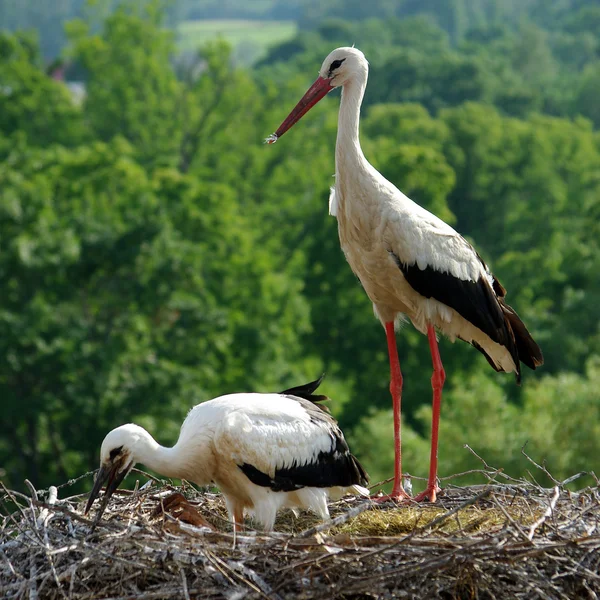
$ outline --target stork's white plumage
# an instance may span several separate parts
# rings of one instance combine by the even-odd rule
[[[199,485],[216,484],[223,492],[229,514],[237,529],[242,525],[245,509],[249,510],[266,529],[272,529],[277,511],[283,507],[311,509],[322,518],[328,518],[327,499],[349,493],[368,495],[366,472],[350,452],[342,432],[330,414],[316,404],[326,396],[314,396],[320,380],[275,394],[241,393],[222,396],[195,406],[189,413],[182,425],[178,441],[171,449],[160,446],[146,430],[135,424],[124,425],[109,432],[102,443],[100,468],[86,508],[88,512],[103,485],[107,484],[99,517],[105,508],[111,495],[137,462],[164,476],[189,480]]]
[[[391,499],[400,500],[408,497],[401,485],[400,407],[402,379],[397,353],[394,324],[401,315],[407,315],[417,329],[428,336],[433,362],[433,415],[430,471],[427,488],[416,500],[427,498],[435,502],[437,491],[437,443],[441,393],[445,377],[437,344],[436,329],[454,340],[458,338],[470,343],[483,354],[496,371],[514,372],[520,382],[520,362],[533,369],[543,363],[542,353],[515,312],[504,300],[506,292],[470,244],[451,227],[411,200],[380,174],[364,157],[359,140],[359,123],[360,109],[368,77],[368,64],[362,52],[347,47],[336,49],[325,59],[317,79],[275,133],[265,140],[272,144],[333,88],[342,87],[335,158],[336,165],[335,186],[330,197],[330,213],[337,218],[341,246],[349,263],[373,303],[375,312],[386,330],[391,372],[390,388],[394,404],[395,476]]]

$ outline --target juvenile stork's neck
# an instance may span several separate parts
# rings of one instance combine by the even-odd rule
[[[356,175],[368,169],[370,165],[364,156],[360,145],[359,132],[360,109],[365,91],[366,85],[366,76],[362,78],[356,78],[347,82],[343,87],[338,119],[338,127],[336,149],[336,175],[341,178]]]
[[[194,460],[196,448],[190,448],[180,441],[174,447],[165,447],[161,445],[148,433],[148,437],[144,441],[136,450],[137,460],[148,468],[167,478],[187,479],[202,485],[211,481],[210,473],[206,473],[208,465],[202,460],[198,461]]]

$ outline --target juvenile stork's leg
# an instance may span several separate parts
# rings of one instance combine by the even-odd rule
[[[244,528],[244,517],[243,506],[237,505],[234,510],[233,516],[234,524],[234,532],[239,533],[243,532]]]
[[[394,472],[394,482],[392,491],[390,495],[379,496],[374,499],[380,502],[391,500],[396,501],[401,501],[410,498],[403,488],[402,483],[401,448],[401,396],[403,379],[402,378],[397,350],[394,326],[394,322],[385,322],[385,327],[388,349],[391,375],[390,390],[393,402],[394,432],[394,449],[395,453]]]
[[[433,365],[433,372],[431,380],[433,391],[432,419],[430,467],[428,481],[426,490],[419,494],[413,499],[416,501],[421,501],[428,497],[431,502],[436,502],[437,493],[440,491],[437,480],[438,439],[442,389],[445,381],[445,374],[440,355],[434,327],[431,325],[428,326],[428,336]]]

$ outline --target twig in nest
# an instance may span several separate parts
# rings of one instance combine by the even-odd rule
[[[563,487],[579,479],[584,476],[588,475],[588,472],[584,471],[582,471],[578,473],[567,478],[560,483],[561,487]]]
[[[274,600],[282,600],[281,596],[275,592],[269,584],[253,570],[240,562],[236,562],[229,565],[238,569],[250,580],[259,587],[261,591],[265,594],[267,598]]]
[[[472,454],[484,465],[485,469],[495,471],[498,470],[492,467],[478,454],[467,444],[464,444],[463,448],[465,448]]]
[[[520,526],[515,520],[508,512],[501,503],[496,500],[496,498],[492,497],[495,506],[502,512],[509,522],[513,527],[520,537],[526,540],[529,539],[527,535]]]
[[[53,511],[62,513],[70,518],[88,526],[91,528],[94,522],[90,519],[84,517],[70,509],[62,506],[52,505],[53,506],[41,501],[35,501],[32,503],[36,506],[44,508],[52,508]],[[101,525],[109,529],[120,529],[120,527],[106,520],[102,520]]]
[[[48,524],[54,515],[52,511],[57,500],[58,494],[56,486],[50,486],[48,497],[47,506],[41,509],[37,518],[36,525],[38,529],[43,528],[43,533],[44,547],[45,555],[50,567],[52,575],[55,581],[56,585],[62,596],[66,598],[66,595],[62,587],[55,566],[48,528]],[[34,495],[34,502],[37,501],[37,492]],[[31,486],[34,492],[36,489]]]
[[[369,486],[368,485],[368,489],[372,491],[373,490],[383,486],[393,481],[394,477],[391,477],[384,480],[375,483]]]
[[[115,496],[107,510],[108,517],[94,536],[89,536],[89,521],[81,516],[81,501],[62,499],[53,506],[51,497],[39,495],[48,504],[0,487],[0,501],[4,515],[0,520],[0,597],[61,600],[61,590],[47,561],[48,545],[63,594],[71,600],[88,600],[101,597],[138,599],[251,597],[256,600],[302,597],[306,600],[338,599],[354,597],[488,597],[593,598],[600,581],[600,488],[594,486],[575,494],[555,492],[526,481],[505,483],[503,474],[501,483],[446,489],[442,512],[417,505],[398,506],[392,514],[402,532],[398,537],[364,535],[358,522],[369,524],[371,512],[364,512],[350,528],[354,533],[332,538],[326,531],[317,534],[317,540],[294,537],[294,529],[304,535],[315,522],[279,519],[278,532],[245,537],[231,550],[231,533],[186,532],[184,522],[177,528],[165,528],[149,517],[163,492],[169,493],[169,486],[159,482],[151,493]],[[216,494],[186,491],[191,503],[204,514],[223,514],[222,498]],[[485,516],[485,525],[474,533],[455,528],[452,521],[464,513]],[[347,519],[360,502],[331,504],[332,521]],[[132,528],[126,518],[136,503],[142,503]],[[526,536],[536,519],[534,534],[531,540]],[[378,524],[381,511],[372,511],[374,522]],[[504,519],[499,504],[514,521]],[[515,523],[524,531],[516,539]],[[493,495],[493,501],[482,500],[488,491]],[[538,517],[549,507],[543,524]],[[476,510],[467,507],[481,499]],[[424,520],[415,523],[415,514]]]
[[[271,600],[272,596],[267,595],[257,584],[247,578],[244,574],[240,573],[236,570],[235,565],[231,565],[227,562],[221,559],[210,551],[205,551],[205,556],[220,570],[223,575],[232,581],[228,574],[228,573],[236,578],[240,582],[255,591],[268,600]]]
[[[363,554],[360,558],[361,562],[367,559],[390,551],[405,543],[415,537],[418,533],[422,533],[435,527],[443,522],[461,510],[473,504],[486,497],[491,493],[491,489],[486,489],[476,496],[465,501],[459,505],[436,518],[426,525],[415,527],[410,533],[391,544],[386,544],[381,547]],[[321,576],[325,573],[340,568],[340,564],[333,564],[318,571]],[[355,561],[344,560],[342,570],[346,570],[353,567]],[[368,577],[378,577],[378,575]],[[342,560],[338,559],[339,563]]]
[[[463,477],[468,475],[479,474],[489,479],[490,475],[490,472],[480,469],[472,469],[466,471],[439,478],[439,481],[442,482],[450,481],[458,478]],[[501,473],[501,469],[490,469],[491,473],[492,471],[492,476],[497,473]]]
[[[370,501],[365,501],[341,515],[303,531],[296,536],[296,538],[307,538],[325,530],[344,524],[350,519],[355,517],[372,507],[373,503]]]
[[[549,516],[551,516],[554,509],[559,498],[560,490],[559,486],[554,486],[554,494],[551,500],[550,504],[542,516],[531,525],[527,538],[531,541],[538,527],[544,523]]]
[[[185,600],[190,600],[190,597],[188,589],[187,579],[186,577],[184,568],[180,565],[180,571],[182,582],[182,587]]]
[[[40,544],[44,544],[35,525],[35,513],[33,512],[33,527],[27,527],[30,522],[30,517],[28,517],[22,505],[18,502],[17,497],[20,497],[26,500],[30,506],[32,501],[25,495],[15,491],[8,490],[0,480],[0,486],[4,491],[6,495],[16,507],[22,518],[21,522],[17,521],[14,516],[14,514],[9,513],[8,518],[12,521],[23,536],[35,543]],[[33,511],[33,507],[30,508]]]
[[[138,467],[135,467],[131,469],[131,473],[132,472],[138,473],[153,481],[158,484],[164,484],[164,480],[162,480],[154,476],[147,472],[137,468]],[[171,487],[170,484],[169,487]]]
[[[561,485],[561,482],[556,479],[547,469],[544,465],[541,465],[531,458],[525,451],[528,442],[525,442],[521,449],[522,455],[537,468],[543,472],[555,485]]]
[[[38,497],[37,492],[30,480],[26,479],[25,478],[24,482],[30,491],[32,501],[38,501]],[[34,507],[31,501],[28,501],[32,513],[32,517],[33,521],[36,526],[36,529],[39,529],[36,518],[35,511]]]
[[[35,558],[33,554],[30,557],[30,574],[28,584],[29,600],[37,600],[38,596],[37,585],[37,570],[35,562]]]

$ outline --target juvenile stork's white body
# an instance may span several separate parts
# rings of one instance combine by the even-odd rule
[[[343,435],[333,418],[315,403],[327,397],[312,394],[319,385],[318,381],[276,394],[241,393],[222,396],[198,405],[191,410],[184,422],[176,445],[171,448],[161,447],[145,429],[133,424],[124,425],[109,432],[101,446],[101,466],[86,508],[87,513],[105,482],[107,486],[100,512],[104,510],[110,496],[136,463],[141,463],[164,476],[189,480],[199,485],[216,484],[223,493],[229,514],[236,528],[240,529],[246,509],[267,529],[272,529],[277,511],[284,507],[310,508],[322,518],[328,518],[327,498],[340,496],[348,492],[366,495],[367,476],[361,465],[350,452]]]
[[[513,372],[520,381],[520,361],[533,369],[543,363],[541,351],[513,309],[504,302],[505,291],[470,244],[447,224],[411,200],[380,174],[364,157],[359,140],[359,123],[360,109],[368,77],[368,64],[362,52],[354,48],[337,48],[325,59],[318,78],[280,127],[266,142],[273,143],[333,88],[342,86],[335,157],[335,187],[331,190],[330,211],[337,219],[341,246],[349,263],[373,303],[375,313],[385,327],[391,368],[391,391],[394,404],[395,460],[395,479],[391,498],[398,500],[408,497],[401,486],[400,406],[402,379],[397,353],[394,324],[399,316],[407,315],[417,329],[428,336],[434,365],[432,383],[434,394],[433,405],[431,464],[427,489],[417,500],[428,497],[434,502],[437,490],[437,440],[441,393],[445,375],[437,346],[436,329],[453,340],[459,338],[470,343],[483,353],[492,367],[498,371]]]

